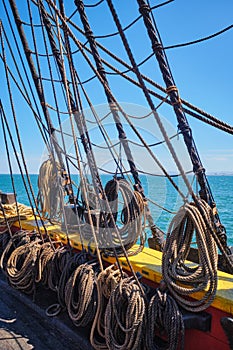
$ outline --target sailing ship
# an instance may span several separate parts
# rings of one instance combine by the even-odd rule
[[[184,100],[176,86],[154,16],[158,8],[171,2],[152,4],[146,0],[119,3],[111,0],[86,3],[82,0],[69,1],[39,0],[2,0],[1,47],[0,51],[2,80],[0,111],[2,132],[12,185],[13,193],[1,193],[1,234],[0,239],[1,267],[11,286],[30,295],[35,295],[38,286],[43,285],[57,293],[57,303],[47,310],[52,316],[65,309],[75,326],[89,329],[90,349],[196,349],[232,349],[233,261],[224,226],[221,222],[205,169],[197,150],[187,116],[190,115],[229,134],[233,134],[233,127]],[[29,124],[35,129],[35,142],[45,146],[38,175],[38,193],[34,192],[29,173],[21,131],[25,128],[30,133]],[[13,173],[14,162],[18,167],[28,199],[29,207],[18,202]],[[160,70],[163,83],[158,85],[154,74],[146,75],[149,64],[156,73]],[[127,95],[124,104],[118,100]]]

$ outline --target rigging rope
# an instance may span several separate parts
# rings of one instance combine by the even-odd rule
[[[171,49],[181,47],[187,46],[202,42],[213,38],[222,34],[227,31],[228,31],[233,28],[233,24],[231,25],[230,25],[221,30],[210,35],[199,39],[183,43],[179,44],[171,45],[163,47],[163,50]]]
[[[86,37],[89,42],[90,46],[96,65],[96,69],[100,76],[103,81],[103,86],[111,112],[112,112],[113,118],[118,132],[118,136],[121,142],[125,152],[136,186],[138,186],[138,190],[143,192],[142,186],[140,181],[135,163],[130,149],[128,143],[127,139],[118,111],[111,93],[108,81],[106,77],[105,71],[99,54],[95,39],[86,15],[84,6],[82,1],[74,1],[78,9],[80,16],[85,32]]]
[[[215,120],[217,124],[209,124],[218,128],[224,131],[233,134],[233,127],[225,123],[206,112],[197,107],[193,105],[187,101],[181,98],[181,102],[188,107],[193,110],[202,115],[206,116],[207,119]],[[123,61],[122,59],[115,55],[101,44],[96,41],[97,46],[114,59],[128,69],[128,71],[134,71],[132,66]],[[102,62],[113,70],[118,74],[122,75],[126,79],[133,83],[135,86],[141,87],[139,83],[130,77],[125,75],[101,57]],[[148,77],[142,74],[143,79],[158,89],[166,93],[166,89],[161,86],[157,83]],[[190,110],[183,107],[184,112],[196,118],[208,123],[208,121],[202,118],[197,114]],[[164,100],[164,97],[158,94],[152,90],[148,89],[149,93],[154,96],[161,100]],[[75,23],[66,18],[67,21],[71,23],[74,28],[84,35],[84,33],[82,29],[78,27]],[[91,50],[86,47],[84,49],[91,53]],[[166,99],[165,102],[171,105],[170,101]],[[105,73],[108,74],[108,72]]]

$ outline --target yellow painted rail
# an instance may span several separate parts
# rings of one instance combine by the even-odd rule
[[[143,251],[134,256],[128,257],[135,271],[141,273],[141,275],[152,282],[159,283],[162,277],[161,270],[162,253],[153,249],[145,247]],[[233,315],[233,275],[218,270],[218,288],[216,296],[212,304],[212,307]],[[59,225],[54,225],[47,221],[44,222],[47,231],[52,239],[56,240],[60,240],[65,244],[67,244],[67,237]],[[25,220],[21,220],[22,228],[26,230],[33,230],[37,228],[34,217],[30,217]],[[71,233],[69,236],[70,243],[72,247],[78,250],[82,249],[80,241],[79,234],[75,233]],[[129,270],[127,263],[125,258],[119,258],[120,263],[125,270]],[[104,259],[110,263],[114,263],[115,259],[112,257],[104,257]],[[194,294],[193,298],[200,299],[202,296],[202,292]],[[19,223],[15,221],[14,226],[19,227]],[[41,224],[41,230],[43,234],[44,229]]]

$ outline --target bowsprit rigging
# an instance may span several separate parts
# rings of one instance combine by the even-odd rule
[[[4,15],[0,25],[0,68],[3,73],[4,92],[1,97],[0,110],[2,132],[12,187],[13,195],[0,194],[0,265],[11,286],[35,297],[39,286],[56,293],[57,302],[46,309],[46,315],[52,317],[65,310],[74,325],[88,330],[91,349],[136,349],[195,349],[193,337],[203,339],[204,349],[209,346],[217,350],[226,350],[228,345],[222,326],[231,344],[229,328],[233,298],[232,253],[227,241],[226,231],[220,219],[206,173],[193,138],[187,115],[192,116],[229,134],[233,134],[233,127],[184,100],[175,84],[154,16],[155,10],[173,1],[152,5],[146,0],[135,0],[129,13],[113,0],[107,0],[89,4],[82,0],[67,1],[41,0],[3,0]],[[45,149],[40,164],[36,195],[29,175],[26,142],[21,135],[22,121],[33,124]],[[13,168],[15,158],[30,206],[23,205],[18,200]],[[159,85],[153,77],[156,69],[160,71],[164,86]],[[179,130],[171,123],[173,113]],[[161,110],[166,111],[168,120],[160,115]],[[121,103],[122,96],[130,100]]]

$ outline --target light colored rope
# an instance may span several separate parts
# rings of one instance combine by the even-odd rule
[[[135,350],[140,348],[143,337],[145,314],[145,300],[137,283],[131,277],[122,279],[111,294],[105,313],[105,336],[108,349],[113,350]]]
[[[96,302],[95,298],[96,292],[95,277],[95,273],[92,265],[86,263],[81,265],[73,272],[66,285],[65,292],[65,301],[68,313],[70,317],[74,324],[78,327],[84,327],[88,325],[88,323],[92,321],[94,317],[96,309]]]
[[[38,190],[39,188],[37,200],[40,206],[41,212],[43,216],[53,220],[60,220],[61,216],[63,201],[64,192],[62,186],[61,168],[58,163],[51,159],[47,159],[49,160],[44,161],[41,166],[39,171],[38,182]]]
[[[105,269],[98,275],[97,282],[97,289],[98,297],[97,308],[94,320],[92,326],[90,336],[90,341],[93,348],[97,350],[107,350],[108,348],[106,344],[105,335],[105,325],[104,320],[106,307],[109,299],[112,292],[116,287],[119,283],[122,278],[121,270],[117,269],[115,265],[111,265]]]

